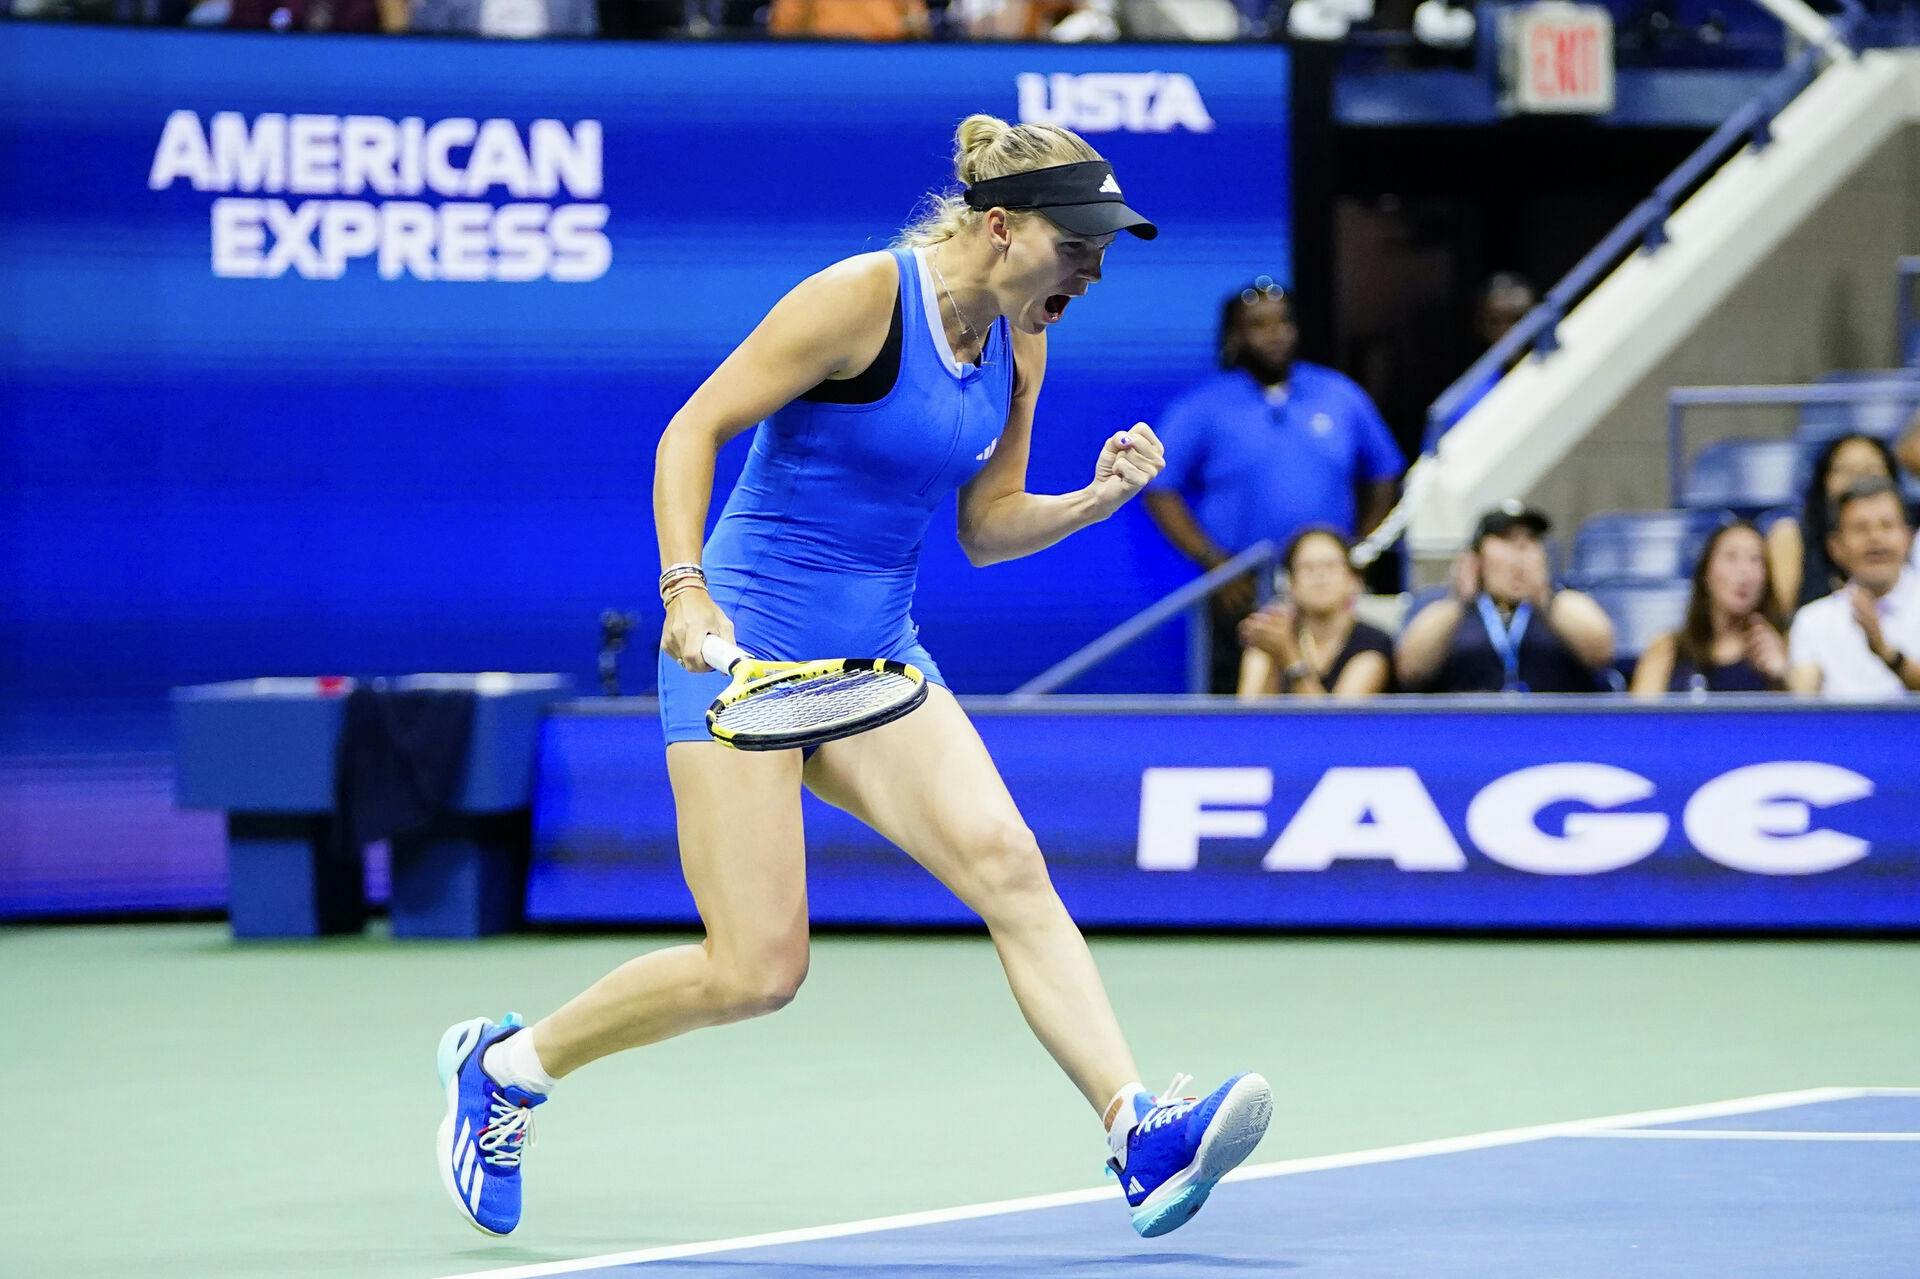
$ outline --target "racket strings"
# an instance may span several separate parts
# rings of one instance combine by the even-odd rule
[[[717,724],[735,732],[771,732],[804,731],[861,718],[910,699],[917,691],[917,683],[906,675],[889,671],[859,670],[833,672],[765,688],[718,712]]]

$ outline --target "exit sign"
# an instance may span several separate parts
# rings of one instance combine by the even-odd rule
[[[1611,14],[1605,7],[1544,0],[1540,3],[1515,6],[1503,11],[1501,25],[1502,60],[1505,88],[1502,106],[1509,112],[1540,113],[1606,113],[1614,107],[1614,46]]]

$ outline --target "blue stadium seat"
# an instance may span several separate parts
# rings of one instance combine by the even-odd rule
[[[1858,433],[1871,435],[1892,442],[1912,417],[1916,406],[1914,401],[1902,398],[1889,398],[1845,404],[1813,404],[1803,408],[1795,439],[1813,449],[1840,435]]]
[[[1619,660],[1630,661],[1638,658],[1655,638],[1682,625],[1691,590],[1689,582],[1682,580],[1663,583],[1645,583],[1599,586],[1589,592],[1611,618],[1616,629],[1616,655]]]
[[[1727,509],[1704,509],[1689,512],[1689,522],[1683,551],[1681,577],[1690,579],[1699,558],[1713,534],[1721,527],[1739,517],[1738,513]],[[1780,508],[1772,508],[1749,517],[1764,535],[1768,522],[1779,517]]]
[[[1586,519],[1575,534],[1566,582],[1582,590],[1599,585],[1638,582],[1664,582],[1689,576],[1696,556],[1714,530],[1732,517],[1723,509],[1604,513]]]
[[[1861,433],[1883,439],[1891,446],[1920,405],[1920,400],[1897,396],[1854,404],[1814,404],[1803,406],[1794,437],[1801,450],[1795,476],[1796,507],[1811,475],[1818,454],[1830,441],[1843,435]],[[1818,379],[1823,385],[1842,385],[1865,382],[1911,382],[1920,390],[1915,370],[1899,369],[1891,370],[1835,370]],[[1910,501],[1920,497],[1920,481],[1910,476],[1906,485]]]
[[[1813,454],[1828,441],[1841,435],[1858,432],[1876,436],[1892,443],[1920,406],[1920,399],[1898,396],[1855,404],[1804,405],[1796,437],[1806,448],[1805,466],[1810,469]],[[1913,384],[1920,393],[1920,370],[1908,369],[1875,370],[1837,370],[1820,377],[1819,382],[1824,385],[1845,385],[1866,382],[1880,383],[1903,382]]]
[[[1693,510],[1726,508],[1748,516],[1769,508],[1792,505],[1800,495],[1795,488],[1802,446],[1795,440],[1726,439],[1709,444],[1693,459],[1682,493],[1682,506]]]

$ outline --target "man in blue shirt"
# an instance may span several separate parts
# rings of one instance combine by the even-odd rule
[[[1155,426],[1166,447],[1167,465],[1144,493],[1149,514],[1175,548],[1206,570],[1264,538],[1283,545],[1304,527],[1322,525],[1349,536],[1371,530],[1390,508],[1405,461],[1373,402],[1356,383],[1333,369],[1294,359],[1299,337],[1289,298],[1265,275],[1226,300],[1220,324],[1220,372],[1173,400]],[[1253,606],[1253,581],[1241,578],[1216,594],[1213,603],[1213,691],[1232,692],[1240,657],[1235,629]]]

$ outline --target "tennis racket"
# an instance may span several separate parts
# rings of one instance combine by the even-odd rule
[[[731,676],[731,682],[708,707],[706,718],[712,738],[734,749],[759,751],[803,748],[850,736],[896,720],[923,703],[928,691],[923,673],[910,664],[878,658],[844,658],[797,662],[761,661],[711,633],[702,640],[701,655],[710,666]]]

